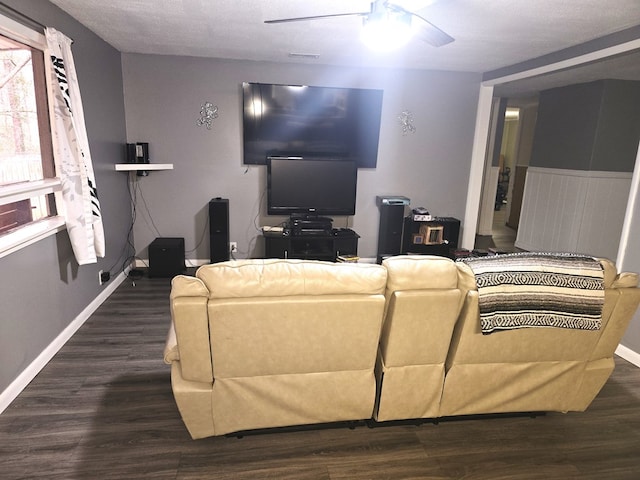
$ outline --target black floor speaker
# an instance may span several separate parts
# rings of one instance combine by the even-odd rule
[[[149,277],[162,277],[169,278],[184,273],[185,269],[185,247],[184,238],[173,237],[161,237],[154,240],[148,247],[149,259]]]
[[[229,248],[229,200],[218,197],[213,199],[209,203],[210,246],[211,263],[223,262],[230,259]]]
[[[380,204],[380,217],[378,238],[377,263],[381,263],[383,257],[401,254],[402,244],[403,221],[405,205],[390,205]]]

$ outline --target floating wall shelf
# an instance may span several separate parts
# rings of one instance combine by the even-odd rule
[[[116,164],[114,168],[118,171],[136,171],[169,170],[173,170],[173,164],[151,164],[153,163],[146,164],[142,164],[126,163],[124,164]]]

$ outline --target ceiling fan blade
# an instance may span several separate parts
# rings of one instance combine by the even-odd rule
[[[419,20],[417,34],[420,39],[433,46],[438,47],[453,42],[455,39],[419,15],[406,9],[399,5],[383,0],[375,0],[372,4],[372,10],[367,12],[357,12],[333,14],[287,18],[281,19],[265,20],[264,23],[269,24],[286,23],[322,19],[339,17],[352,16],[369,17],[378,14],[382,14],[384,9],[388,9],[397,12],[415,17]]]
[[[389,5],[393,5],[398,6],[408,11],[419,11],[434,4],[438,2],[438,0],[390,0],[386,3]]]
[[[353,12],[351,13],[346,13],[334,14],[311,16],[290,18],[269,20],[265,20],[264,23],[269,24],[284,23],[301,21],[321,19],[337,17],[350,16],[365,16],[370,14],[370,12]]]
[[[417,36],[422,40],[435,47],[439,47],[445,45],[454,41],[455,39],[442,30],[418,15],[414,14],[412,15],[422,20],[418,26]]]
[[[419,20],[420,22],[417,26],[417,34],[420,38],[422,40],[435,47],[439,47],[445,45],[454,41],[454,38],[449,35],[423,17],[413,12],[407,10],[396,4],[387,4],[387,8],[400,12],[408,14]]]

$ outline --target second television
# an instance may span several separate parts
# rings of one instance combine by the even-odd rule
[[[377,161],[383,91],[375,89],[349,88],[243,83],[243,160],[245,164],[266,164],[269,156],[341,158],[355,162],[359,168],[375,168]]]
[[[355,162],[344,160],[322,159],[313,160],[289,158],[268,158],[267,163],[267,214],[272,215],[298,215],[311,217],[315,216],[336,215],[348,216],[355,214],[357,179],[357,166]]]

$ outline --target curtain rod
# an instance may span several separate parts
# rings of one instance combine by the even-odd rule
[[[22,23],[26,22],[31,24],[30,26],[36,26],[42,29],[43,34],[47,26],[36,20],[11,7],[3,2],[0,2],[0,11],[8,13],[14,19]]]
[[[5,3],[0,1],[0,13],[6,13],[15,20],[21,23],[27,23],[27,27],[35,26],[41,29],[43,34],[46,32],[47,26],[40,22],[13,8]],[[73,39],[69,37],[72,43],[74,43]]]

